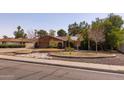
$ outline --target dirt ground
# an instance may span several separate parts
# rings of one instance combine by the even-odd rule
[[[94,58],[90,59],[84,58],[77,58],[79,59],[75,58],[63,58],[55,57],[52,59],[63,60],[64,60],[76,62],[80,62],[93,63],[103,64],[114,65],[124,65],[124,54],[118,53],[116,53],[116,57],[110,58]]]

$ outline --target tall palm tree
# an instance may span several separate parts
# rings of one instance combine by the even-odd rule
[[[23,31],[25,30],[20,27],[22,26],[18,26],[17,29],[17,31],[14,31],[14,34],[15,38],[27,38],[27,34]]]

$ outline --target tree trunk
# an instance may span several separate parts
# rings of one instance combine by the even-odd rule
[[[103,48],[103,44],[100,44],[102,52],[104,49]]]
[[[77,50],[79,50],[79,47],[80,41],[77,41]]]
[[[90,50],[90,41],[88,39],[88,50]]]
[[[79,50],[79,47],[77,43],[77,50]]]
[[[71,46],[70,45],[70,41],[68,41],[68,45],[69,49]]]
[[[96,54],[98,51],[97,40],[96,43]]]

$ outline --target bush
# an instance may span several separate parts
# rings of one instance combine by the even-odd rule
[[[24,43],[23,45],[19,44],[0,44],[0,48],[24,48],[25,47]]]
[[[70,51],[74,51],[74,48],[68,47],[67,48],[66,46],[65,51],[70,52]]]
[[[84,50],[88,50],[88,41],[86,39],[85,41],[81,41],[81,43],[79,49]]]

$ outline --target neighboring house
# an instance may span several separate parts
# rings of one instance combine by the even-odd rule
[[[32,39],[24,39],[20,38],[18,39],[12,38],[8,38],[6,39],[0,39],[0,44],[25,44],[26,48],[34,48],[34,45],[36,40]]]

